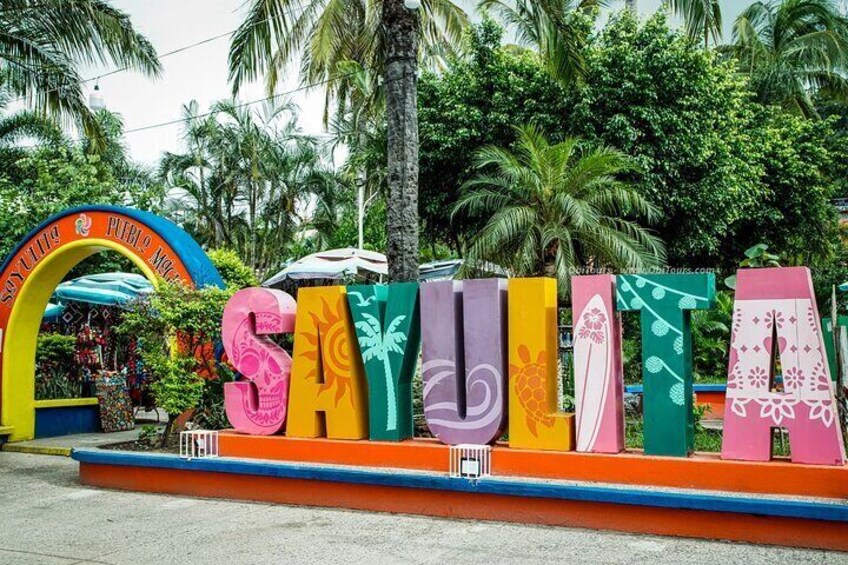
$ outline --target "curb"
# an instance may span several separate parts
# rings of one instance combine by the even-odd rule
[[[72,448],[68,447],[32,446],[34,445],[29,446],[12,443],[3,444],[0,450],[6,452],[10,452],[45,455],[56,456],[70,457]]]

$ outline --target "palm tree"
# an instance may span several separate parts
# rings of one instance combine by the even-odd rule
[[[719,0],[666,0],[667,7],[674,13],[683,18],[685,28],[689,37],[693,40],[703,38],[704,48],[708,48],[710,37],[717,44],[722,35],[722,14]]]
[[[168,212],[192,232],[202,244],[234,249],[261,278],[285,259],[285,252],[305,222],[299,215],[307,209],[315,196],[330,192],[328,186],[336,182],[335,176],[323,166],[323,157],[314,138],[302,134],[296,121],[294,105],[269,103],[255,111],[231,101],[222,101],[214,104],[210,115],[198,114],[197,104],[193,102],[184,108],[186,123],[184,134],[187,151],[181,154],[165,154],[160,164],[160,175],[171,189]]]
[[[460,44],[462,31],[467,23],[467,15],[451,0],[424,0],[418,11],[405,10],[402,0],[387,2],[383,0],[250,0],[246,17],[233,37],[229,55],[229,71],[234,95],[244,84],[264,77],[268,95],[274,94],[290,64],[300,58],[301,79],[304,84],[325,84],[327,111],[349,73],[343,67],[351,61],[370,71],[376,84],[386,63],[387,33],[383,12],[384,4],[391,8],[399,7],[406,11],[399,14],[422,20],[414,26],[421,43],[421,63],[433,67]]]
[[[461,33],[467,22],[466,14],[450,0],[422,0],[418,9],[409,9],[402,0],[252,0],[247,17],[233,38],[230,51],[230,78],[235,93],[243,83],[257,78],[264,72],[269,93],[273,92],[285,67],[299,54],[302,62],[301,80],[308,84],[325,84],[326,108],[339,91],[344,77],[339,68],[350,60],[373,72],[374,79],[382,78],[382,87],[373,90],[384,94],[387,129],[387,177],[389,192],[387,216],[389,278],[398,281],[418,280],[418,173],[417,64],[440,60],[460,43]]]
[[[82,81],[77,68],[82,64],[114,64],[121,67],[130,67],[150,76],[158,76],[162,69],[152,45],[143,35],[135,31],[127,14],[114,8],[106,0],[0,0],[0,89],[18,97],[27,99],[36,111],[65,119],[71,119],[88,134],[96,133],[98,125],[86,104],[82,91]]]
[[[598,13],[596,9],[606,4],[605,0],[480,0],[479,9],[495,11],[509,28],[514,30],[520,42],[526,45],[533,46],[544,60],[552,77],[567,85],[583,77],[585,67],[584,63],[585,45],[591,29],[583,25],[578,15],[593,17]]]
[[[728,49],[737,59],[740,69],[750,77],[752,87],[761,103],[776,103],[809,117],[818,116],[812,101],[812,95],[818,93],[842,99],[848,97],[848,85],[844,76],[848,63],[848,20],[841,16],[831,0],[771,0],[767,2],[754,2],[736,20],[733,30],[733,44]]]
[[[494,147],[484,148],[477,153],[476,165],[480,173],[465,185],[466,193],[457,204],[453,214],[486,215],[489,220],[470,245],[467,255],[470,269],[482,261],[493,261],[511,269],[518,276],[543,275],[557,277],[564,295],[568,278],[578,267],[625,269],[643,269],[661,264],[666,256],[662,242],[633,218],[640,218],[650,223],[658,220],[660,211],[615,176],[632,168],[629,158],[617,150],[605,147],[585,149],[575,137],[552,145],[534,125],[517,127],[518,138],[515,151]]]
[[[360,344],[363,348],[362,355],[363,362],[368,362],[371,358],[376,358],[383,363],[387,402],[387,431],[396,430],[398,425],[397,408],[397,402],[389,356],[390,352],[403,356],[404,352],[400,345],[408,339],[405,333],[396,330],[407,316],[399,315],[392,320],[384,333],[379,320],[370,314],[362,313],[364,320],[357,322],[356,326],[363,334],[359,339]],[[358,299],[362,300],[361,293]]]

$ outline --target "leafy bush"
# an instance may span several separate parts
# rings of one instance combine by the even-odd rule
[[[260,282],[255,273],[250,267],[246,265],[235,251],[228,249],[214,249],[207,254],[209,258],[218,271],[227,286],[236,290],[251,287],[259,286]]]
[[[51,368],[58,367],[69,369],[73,363],[76,340],[75,336],[64,335],[57,333],[42,333],[38,335],[36,354],[36,363],[39,370],[47,370]]]
[[[160,281],[156,290],[148,299],[131,305],[125,313],[117,332],[126,335],[132,335],[138,338],[140,357],[151,378],[150,388],[157,405],[169,414],[169,423],[163,435],[163,442],[167,441],[173,421],[184,412],[201,406],[207,388],[221,386],[212,382],[218,379],[217,366],[214,356],[214,344],[220,341],[220,326],[225,304],[235,291],[235,286],[224,290],[216,287],[192,288],[179,282]]]

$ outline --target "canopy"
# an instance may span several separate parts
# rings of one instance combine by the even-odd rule
[[[459,259],[452,260],[436,261],[420,265],[419,272],[419,280],[423,282],[431,281],[450,280],[454,278],[464,262]]]
[[[264,282],[262,286],[271,287],[288,280],[329,279],[343,279],[353,277],[363,277],[369,275],[388,276],[388,267],[386,257],[381,253],[351,248],[345,248],[320,252],[309,255],[291,263],[282,270]]]
[[[60,284],[53,293],[53,301],[65,302],[72,301],[109,306],[121,305],[153,292],[153,287],[149,280],[142,275],[127,273],[106,273],[100,274],[83,276]]]
[[[64,311],[65,307],[60,304],[48,303],[45,309],[43,320],[45,322],[57,322]]]
[[[453,259],[426,263],[421,265],[419,271],[419,280],[422,282],[428,282],[454,279],[465,262],[461,259]],[[501,266],[488,262],[480,262],[477,269],[472,273],[476,276],[494,276],[509,277],[509,272]]]

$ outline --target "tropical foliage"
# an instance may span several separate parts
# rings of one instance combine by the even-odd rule
[[[476,164],[481,174],[464,185],[468,193],[459,200],[456,211],[488,215],[489,220],[468,248],[468,265],[479,265],[482,260],[510,266],[517,276],[542,275],[557,277],[560,291],[565,293],[569,276],[582,266],[620,271],[626,269],[645,270],[664,262],[664,245],[641,222],[649,224],[658,219],[658,209],[616,177],[633,165],[623,153],[607,147],[581,148],[579,139],[569,138],[552,145],[535,126],[524,126],[518,129],[518,140],[514,152],[497,147],[484,148],[477,155]]]
[[[251,0],[244,20],[233,38],[229,55],[230,79],[235,93],[246,83],[263,77],[269,94],[275,91],[288,65],[299,58],[301,63],[301,80],[306,84],[324,85],[328,107],[337,96],[344,99],[347,92],[346,80],[357,72],[347,66],[353,63],[366,70],[374,71],[370,76],[373,88],[377,86],[377,77],[385,62],[386,44],[381,15],[383,0],[309,0],[305,2],[290,0]],[[466,14],[451,0],[422,0],[420,34],[422,64],[435,65],[456,46],[467,20]]]
[[[534,48],[544,62],[550,75],[567,85],[576,82],[582,78],[585,72],[585,47],[599,8],[604,3],[599,0],[481,0],[479,7],[484,10],[489,10],[498,15],[515,33],[521,43]]]
[[[200,116],[198,103],[192,102],[183,107],[185,153],[165,153],[160,164],[160,177],[170,190],[165,210],[179,220],[203,245],[231,248],[261,277],[278,267],[286,258],[285,251],[306,224],[302,215],[311,198],[333,193],[337,182],[335,175],[323,165],[321,150],[316,139],[302,134],[297,123],[294,105],[267,103],[257,110],[229,101],[215,103],[210,114]]]
[[[79,68],[83,64],[111,64],[136,70],[152,77],[158,76],[162,70],[154,48],[146,38],[135,30],[128,15],[104,0],[1,0],[0,8],[0,91],[27,100],[37,112],[72,121],[88,134],[99,140],[99,124],[85,102]]]
[[[807,117],[816,116],[816,111],[812,97],[819,92],[845,100],[848,90],[844,75],[848,62],[848,20],[838,12],[835,3],[830,0],[771,0],[754,2],[738,17],[733,28],[733,44],[728,49],[737,59],[741,70],[749,76],[751,87],[761,102],[781,104],[784,108],[798,112]]]

